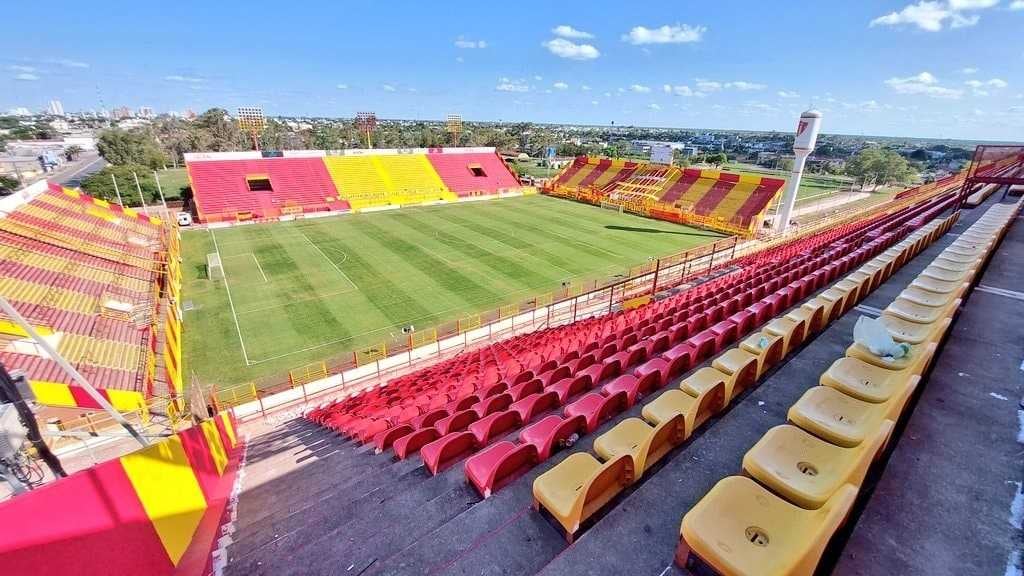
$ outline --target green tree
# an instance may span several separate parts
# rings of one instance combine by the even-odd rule
[[[81,147],[77,145],[72,145],[65,150],[65,154],[68,160],[75,161],[83,151]]]
[[[0,195],[6,195],[12,193],[20,187],[20,183],[15,177],[7,175],[0,175]]]
[[[875,147],[869,147],[861,150],[848,161],[846,167],[846,174],[853,177],[859,182],[862,189],[869,184],[882,185],[908,184],[917,177],[917,172],[902,156],[892,150]]]
[[[141,130],[124,131],[116,128],[102,132],[96,146],[100,153],[109,163],[116,165],[123,165],[134,164],[146,166],[153,169],[162,168],[167,162],[167,157],[151,134],[147,131]]]
[[[236,122],[228,115],[227,111],[221,108],[211,108],[196,118],[194,122],[197,128],[202,131],[207,139],[205,151],[234,151],[250,149],[249,136],[240,131]]]
[[[125,206],[134,207],[141,207],[138,191],[135,184],[135,176],[138,177],[139,185],[144,195],[146,204],[150,206],[160,202],[159,192],[151,169],[147,166],[138,164],[123,164],[119,165],[108,165],[98,172],[85,179],[82,183],[83,190],[91,196],[117,203],[119,191],[121,200]],[[116,178],[116,189],[112,177]]]

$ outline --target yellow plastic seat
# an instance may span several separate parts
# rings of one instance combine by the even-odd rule
[[[603,464],[587,452],[578,452],[571,455],[554,467],[535,479],[533,486],[533,505],[536,510],[545,509],[561,524],[566,533],[566,539],[571,543],[574,535],[581,523],[591,516],[633,481],[633,460],[628,454],[613,458]]]
[[[938,293],[950,293],[955,291],[960,288],[963,282],[949,281],[938,280],[930,277],[918,276],[911,282],[911,286]]]
[[[848,276],[842,280],[834,284],[832,288],[841,292],[846,293],[847,297],[846,298],[845,303],[848,308],[851,308],[859,302],[864,294],[860,294],[861,284],[852,280]]]
[[[946,250],[941,253],[939,257],[943,258],[952,262],[963,264],[972,264],[978,262],[979,258],[975,256],[967,256]]]
[[[810,313],[811,321],[808,325],[807,329],[811,332],[816,333],[821,331],[828,325],[832,307],[832,303],[820,298],[815,297],[802,304],[800,309],[805,309]]]
[[[736,392],[734,388],[735,382],[729,375],[710,367],[702,367],[681,381],[679,386],[682,391],[696,398],[708,391],[713,389],[717,386],[722,386],[724,391],[723,402],[720,408],[725,408],[734,396]]]
[[[593,450],[603,461],[609,461],[622,455],[629,455],[632,459],[635,479],[641,477],[645,470],[656,462],[675,446],[683,442],[685,438],[684,420],[681,414],[654,427],[649,426],[645,421],[638,418],[627,418],[594,440]]]
[[[891,259],[882,260],[882,257],[877,257],[862,266],[859,270],[874,276],[873,280],[872,289],[876,288],[889,276],[891,263]]]
[[[746,473],[790,502],[806,509],[817,509],[824,505],[833,494],[845,484],[853,485],[859,488],[872,462],[891,433],[894,423],[886,419],[870,438],[853,448],[840,447],[820,439],[796,426],[782,425],[770,429],[744,456],[742,466]]]
[[[937,342],[945,333],[951,321],[950,317],[944,318],[937,322],[930,324],[921,324],[895,317],[883,312],[879,318],[895,341],[913,344],[921,344],[927,342]]]
[[[846,279],[859,284],[860,286],[859,291],[860,299],[862,299],[872,292],[877,283],[877,277],[878,271],[868,271],[861,268],[849,274]]]
[[[951,303],[954,299],[959,297],[968,285],[965,282],[962,286],[962,290],[950,293],[935,293],[913,286],[909,286],[900,293],[899,297],[919,305],[934,307],[943,307]]]
[[[734,398],[744,390],[755,386],[757,382],[758,360],[757,356],[740,348],[731,348],[714,359],[712,363],[712,368],[728,376],[731,381],[731,389]],[[726,389],[730,390],[730,382],[726,383]]]
[[[930,265],[921,272],[920,275],[931,278],[949,282],[961,282],[969,280],[973,274],[973,270],[968,270],[956,272],[947,270]]]
[[[944,250],[946,252],[962,256],[970,257],[982,260],[987,252],[987,247],[974,245],[952,243]]]
[[[916,382],[911,383],[911,379],[921,377],[913,374],[910,369],[902,371],[889,370],[872,365],[855,358],[845,357],[836,360],[820,377],[819,382],[822,386],[829,386],[855,398],[874,403],[882,403],[902,393],[907,386],[916,386]],[[932,342],[930,352],[934,353],[935,344]]]
[[[783,357],[792,353],[794,349],[798,347],[803,340],[803,335],[806,331],[804,322],[791,319],[787,317],[776,317],[763,327],[763,332],[775,335],[781,337],[783,341]]]
[[[931,262],[931,266],[941,269],[956,273],[974,272],[974,270],[977,266],[976,263],[961,263],[952,261],[945,258],[941,255],[940,255]]]
[[[847,304],[848,293],[834,288],[830,287],[819,294],[817,297],[822,299],[831,304],[830,313],[830,318],[837,318],[846,312],[850,308],[852,308],[852,304]],[[838,305],[838,310],[835,309]]]
[[[760,379],[766,371],[770,369],[782,359],[784,354],[784,344],[782,338],[773,334],[768,334],[763,332],[759,332],[750,335],[740,343],[740,348],[757,356],[758,358],[758,373],[757,378]]]
[[[951,301],[944,306],[938,307],[929,306],[916,303],[901,297],[897,297],[883,310],[888,314],[905,320],[922,324],[930,324],[939,321],[940,319],[950,315],[959,307],[961,300],[955,299]]]
[[[815,327],[821,325],[821,315],[823,312],[823,306],[819,307],[805,305],[795,308],[786,313],[784,317],[794,322],[802,324],[803,330],[799,337],[801,342],[806,340]]]
[[[912,367],[917,375],[923,371],[931,357],[925,344],[911,345],[909,352],[901,358],[883,357],[877,356],[860,343],[855,342],[846,349],[846,356],[856,358],[876,366],[890,370],[905,370]]]
[[[891,397],[888,401],[878,404],[862,401],[847,395],[833,388],[824,386],[815,386],[806,391],[797,402],[792,405],[787,413],[788,421],[817,436],[838,446],[855,447],[871,436],[885,420],[897,421],[919,381],[914,378],[911,383],[900,395]]]
[[[725,392],[724,384],[707,391],[698,397],[694,397],[678,389],[670,389],[663,393],[659,397],[645,405],[642,410],[642,418],[653,425],[657,426],[670,421],[681,414],[684,420],[683,440],[690,437],[694,431],[722,408],[724,400]]]
[[[731,476],[720,481],[683,517],[680,530],[680,541],[676,554],[676,565],[687,568],[692,553],[721,574],[733,576],[812,576],[828,542],[847,515],[856,497],[857,488],[848,485],[840,487],[826,504],[815,510],[805,510],[776,496],[749,478],[741,476]]]

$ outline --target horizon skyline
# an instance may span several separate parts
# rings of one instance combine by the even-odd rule
[[[1004,42],[977,39],[1011,37],[1024,21],[1024,0],[881,1],[852,5],[836,3],[819,10],[741,2],[746,18],[737,19],[729,7],[708,6],[684,11],[667,1],[647,1],[646,17],[614,23],[600,9],[572,10],[573,3],[554,14],[526,6],[510,15],[471,2],[445,13],[415,4],[397,3],[386,35],[380,34],[380,6],[320,4],[321,19],[306,18],[312,12],[274,9],[275,25],[289,34],[288,41],[268,48],[256,43],[256,59],[250,45],[226,40],[223,27],[268,28],[259,1],[208,6],[184,2],[157,9],[142,6],[131,14],[114,12],[99,19],[79,3],[62,6],[50,20],[45,38],[36,30],[16,29],[0,42],[0,110],[18,107],[43,110],[51,99],[62,100],[66,110],[112,109],[131,102],[165,112],[261,105],[269,116],[344,118],[369,108],[382,118],[429,120],[460,112],[468,121],[701,129],[789,132],[799,111],[813,106],[825,112],[827,134],[1008,142],[1024,131],[1024,93],[1015,80],[1024,76],[1024,53],[1007,52]],[[161,34],[164,21],[189,22],[189,43]],[[92,40],[78,40],[83,21],[96,29]],[[481,16],[491,14],[501,25],[480,27]],[[33,17],[28,7],[14,6],[13,16]],[[820,72],[804,67],[808,61],[827,62]],[[791,30],[796,21],[800,35],[782,36],[776,30]],[[353,21],[369,23],[361,27],[341,26]]]

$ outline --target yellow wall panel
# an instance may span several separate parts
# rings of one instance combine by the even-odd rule
[[[173,436],[157,444],[121,458],[122,465],[172,562],[176,566],[190,543],[193,535],[205,512],[207,505],[198,481],[191,467],[179,437]]]
[[[206,420],[201,423],[201,429],[203,434],[207,441],[218,475],[222,475],[225,468],[228,462],[228,457],[225,448],[222,443],[220,436],[215,423],[213,420]]]
[[[73,407],[77,406],[76,402],[67,384],[41,381],[30,381],[30,385],[38,403],[50,406],[65,407]]]

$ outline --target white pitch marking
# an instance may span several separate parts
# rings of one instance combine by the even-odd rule
[[[314,249],[318,251],[324,259],[328,261],[339,273],[343,277],[351,284],[352,288],[358,290],[358,286],[325,254],[322,249],[318,246],[300,229],[298,231]],[[347,259],[347,252],[346,254],[346,261]]]
[[[228,278],[226,272],[226,268],[222,265],[224,276],[224,284],[228,298],[230,307],[238,336],[242,353],[247,366],[251,364],[245,346],[236,312],[231,294]],[[217,253],[223,263],[223,258],[220,253],[214,230],[208,229],[210,233]]]

